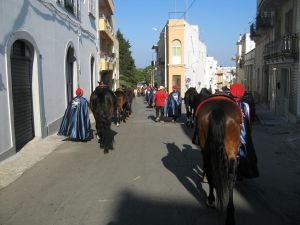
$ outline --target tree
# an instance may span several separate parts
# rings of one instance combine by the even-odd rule
[[[117,38],[119,42],[119,58],[120,78],[120,84],[129,85],[127,86],[132,86],[136,85],[137,81],[136,76],[137,71],[136,69],[135,62],[132,56],[130,51],[131,45],[129,41],[125,39],[123,35],[119,29],[117,32]]]

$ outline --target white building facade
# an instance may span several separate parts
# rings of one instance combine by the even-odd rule
[[[199,39],[199,31],[198,26],[194,25],[189,25],[186,21],[185,28],[185,39],[184,37],[185,43],[184,42],[185,49],[184,47],[185,52],[184,56],[185,62],[185,91],[190,87],[195,87],[199,93],[202,87],[207,87],[208,85],[205,71],[206,67],[206,62],[207,48],[204,42]]]
[[[95,87],[99,78],[96,74],[98,70],[97,45],[97,16],[96,11],[98,4],[96,0],[88,0],[84,1],[78,0],[6,0],[1,2],[0,13],[1,17],[0,36],[0,140],[0,159],[6,158],[20,150],[24,145],[34,138],[42,138],[57,132],[67,105],[75,95],[75,90],[79,85],[84,91],[84,97],[89,98],[90,94]]]
[[[248,82],[247,78],[248,79],[245,74],[245,58],[247,54],[255,48],[255,43],[250,37],[250,33],[246,33],[241,36],[240,36],[238,41],[237,42],[237,51],[235,59],[236,59],[236,66],[237,82],[244,84],[246,87],[246,83]]]
[[[213,93],[217,88],[217,84],[216,86],[217,81],[215,80],[215,76],[217,69],[218,64],[217,60],[214,59],[214,57],[206,57],[206,74],[205,78],[207,79],[205,82],[205,83],[208,82],[208,87],[205,87],[211,90]]]

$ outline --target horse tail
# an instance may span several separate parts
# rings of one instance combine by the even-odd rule
[[[219,205],[223,208],[224,193],[227,191],[228,187],[227,183],[228,179],[228,173],[227,156],[225,147],[224,143],[225,125],[225,114],[222,109],[218,108],[213,110],[209,118],[209,124],[207,140],[206,142],[208,146],[207,146],[211,167],[211,171],[212,183],[216,190],[217,200]]]
[[[106,93],[99,102],[97,110],[97,115],[99,126],[100,132],[102,135],[102,141],[104,149],[105,150],[112,149],[113,147],[113,135],[111,129],[111,124],[114,111],[115,103],[114,96],[112,96]]]

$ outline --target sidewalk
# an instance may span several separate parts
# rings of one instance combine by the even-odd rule
[[[16,180],[27,170],[46,157],[61,145],[65,142],[62,141],[67,137],[59,136],[54,134],[43,139],[39,138],[35,138],[27,144],[16,154],[0,162],[0,190]],[[90,115],[90,120],[93,125],[94,119],[91,113]]]
[[[268,132],[272,135],[276,136],[276,138],[279,138],[283,140],[287,145],[289,149],[293,150],[295,154],[299,157],[300,157],[300,124],[296,124],[288,122],[281,117],[276,115],[269,110],[266,105],[257,105],[256,108],[256,117],[261,125],[266,127],[266,132]]]

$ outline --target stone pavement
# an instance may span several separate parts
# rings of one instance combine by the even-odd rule
[[[65,142],[61,141],[66,138],[54,134],[43,139],[36,138],[25,146],[21,151],[5,160],[0,162],[0,190],[16,180],[19,177],[28,169],[35,165],[38,162],[46,157],[58,147]],[[300,124],[292,124],[288,123],[281,118],[271,113],[265,105],[257,105],[256,110],[257,118],[260,124],[267,127],[266,131],[271,132],[272,135],[282,135],[290,149],[293,150],[300,158]],[[93,123],[94,119],[92,115],[90,115],[91,122]]]

